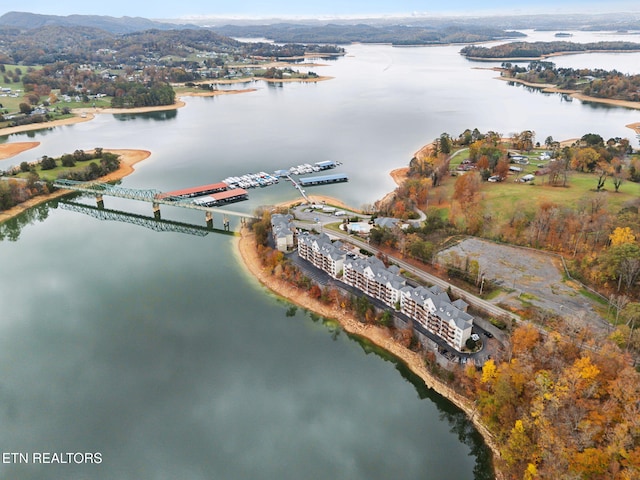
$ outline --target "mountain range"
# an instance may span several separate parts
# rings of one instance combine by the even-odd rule
[[[47,26],[80,27],[86,27],[99,29],[116,34],[123,34],[155,29],[166,30],[192,28],[197,29],[202,27],[194,25],[179,24],[155,21],[140,17],[117,17],[93,15],[71,15],[67,16],[47,15],[12,11],[0,16],[0,28],[16,28],[22,30],[29,30]]]

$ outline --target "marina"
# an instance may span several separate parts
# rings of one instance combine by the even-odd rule
[[[328,175],[309,177],[303,177],[298,179],[299,184],[303,187],[328,184],[334,183],[347,182],[349,177],[345,174],[330,174]]]
[[[242,188],[244,189],[260,187],[264,187],[278,183],[278,176],[262,172],[257,173],[251,173],[238,176],[227,177],[222,182],[230,188]]]
[[[239,188],[235,188],[213,194],[196,198],[193,203],[199,206],[209,207],[222,205],[224,204],[231,203],[248,199],[248,193],[245,189]]]
[[[206,185],[167,192],[158,195],[158,198],[171,200],[172,199],[179,199],[192,198],[225,191],[230,187],[226,182],[219,182],[214,184]]]

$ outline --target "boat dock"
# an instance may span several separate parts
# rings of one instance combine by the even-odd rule
[[[345,174],[330,174],[328,175],[319,176],[311,177],[302,177],[298,179],[302,187],[335,183],[346,182],[348,181],[348,176]]]
[[[217,206],[224,204],[231,203],[248,199],[248,193],[245,189],[239,188],[231,189],[205,196],[201,196],[193,200],[193,203],[197,205],[206,207]]]
[[[158,195],[158,198],[171,200],[172,199],[181,199],[192,198],[228,190],[229,186],[228,183],[220,182],[214,184],[206,185],[167,192],[162,193]]]

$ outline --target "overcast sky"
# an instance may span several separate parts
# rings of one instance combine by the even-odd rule
[[[227,0],[185,0],[152,2],[136,0],[111,0],[99,2],[93,2],[85,0],[31,0],[23,4],[13,3],[9,6],[0,6],[0,15],[12,10],[54,15],[87,14],[119,16],[139,16],[154,19],[174,19],[207,16],[232,17],[266,17],[277,16],[306,17],[359,16],[373,15],[446,14],[468,15],[501,13],[510,14],[539,13],[565,13],[572,12],[595,13],[626,11],[640,12],[640,2],[625,0],[614,0],[606,2],[601,0],[489,0],[481,2],[477,0],[326,0],[309,2],[288,0],[242,0],[235,2]]]

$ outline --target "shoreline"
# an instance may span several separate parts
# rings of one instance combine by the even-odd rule
[[[10,143],[0,144],[0,160],[5,160],[24,152],[34,148],[40,145],[40,142],[34,142],[16,142]]]
[[[175,104],[149,107],[124,108],[90,107],[76,108],[72,110],[73,117],[45,122],[4,128],[0,128],[0,137],[31,131],[75,124],[93,120],[98,114],[131,114],[175,110],[187,106],[182,97],[205,97],[245,93],[257,91],[256,87],[236,90],[220,90],[199,92],[195,91],[183,92],[176,96]],[[314,83],[334,79],[330,76],[320,76],[311,78],[300,78],[268,79],[261,77],[253,77],[245,79],[222,80],[212,81],[207,83],[218,84],[251,83],[258,81],[263,81],[270,83],[286,82]]]
[[[314,312],[324,317],[337,320],[347,333],[359,336],[367,340],[390,353],[405,364],[413,373],[420,377],[426,386],[448,400],[465,413],[483,439],[493,456],[493,466],[496,480],[501,480],[505,478],[497,468],[496,461],[500,456],[499,448],[495,442],[491,433],[480,420],[472,400],[467,399],[433,376],[427,369],[423,359],[420,355],[405,348],[391,338],[386,328],[362,324],[353,315],[346,312],[334,305],[326,305],[308,296],[305,291],[297,288],[280,279],[274,277],[262,265],[255,246],[255,235],[244,226],[240,236],[236,238],[237,246],[235,250],[247,273],[256,279],[263,286],[278,296],[285,299],[293,304]]]
[[[495,77],[500,80],[517,83],[534,88],[541,89],[542,92],[547,93],[557,93],[566,94],[573,98],[577,99],[583,102],[589,102],[598,103],[638,110],[640,109],[640,102],[636,102],[624,100],[598,98],[585,95],[576,90],[561,89],[552,84],[544,84],[529,82],[511,77],[502,77]],[[498,71],[501,69],[492,69]]]
[[[134,171],[134,165],[147,158],[151,155],[151,152],[146,150],[124,149],[105,149],[102,151],[120,155],[120,167],[115,171],[105,176],[99,178],[98,180],[104,182],[118,180],[125,177]],[[68,195],[70,191],[61,189],[49,194],[36,196],[9,209],[4,211],[0,211],[0,224],[39,204]]]
[[[246,272],[254,278],[264,287],[293,304],[314,312],[324,317],[337,320],[346,332],[364,338],[393,355],[403,363],[424,382],[426,386],[448,400],[465,413],[483,439],[485,443],[492,453],[492,462],[496,480],[504,480],[504,474],[498,469],[497,461],[500,457],[500,451],[492,434],[479,418],[473,401],[459,394],[431,374],[427,369],[423,358],[418,354],[404,347],[390,337],[388,329],[372,325],[365,325],[358,321],[353,314],[348,313],[334,305],[326,305],[316,299],[312,298],[304,291],[274,276],[264,268],[256,250],[254,234],[243,227],[238,238],[235,251]],[[389,173],[397,185],[401,185],[407,178],[408,167],[399,167]],[[432,144],[427,144],[420,151],[431,148]],[[394,194],[390,192],[384,198]],[[334,203],[336,199],[329,199]]]
[[[640,134],[640,122],[636,122],[626,125],[624,125],[628,128],[633,129],[636,134]]]
[[[477,57],[465,56],[465,58],[471,61],[488,62],[503,62],[524,61],[528,61],[530,62],[543,60],[552,57],[570,55],[575,55],[593,53],[635,53],[640,52],[640,50],[635,49],[633,50],[591,50],[573,51],[555,52],[541,55],[537,57]]]
[[[363,210],[354,208],[335,198],[326,195],[316,194],[306,195],[315,204],[325,203],[357,214],[364,214]],[[295,205],[306,202],[301,198],[298,199],[286,201],[279,203],[274,206],[281,208],[288,208]]]

